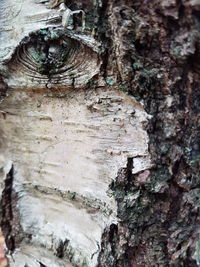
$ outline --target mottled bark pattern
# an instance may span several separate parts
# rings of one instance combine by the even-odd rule
[[[200,176],[199,172],[200,148],[199,105],[200,95],[199,91],[200,81],[199,75],[200,69],[200,34],[199,30],[200,22],[200,0],[134,0],[102,0],[92,1],[80,0],[76,1],[68,0],[66,4],[72,10],[84,10],[86,17],[86,25],[85,34],[89,35],[101,44],[98,53],[98,64],[95,63],[97,70],[87,80],[87,89],[92,90],[101,87],[106,87],[125,92],[128,96],[133,96],[144,105],[145,110],[151,117],[148,124],[144,121],[143,126],[149,133],[149,151],[151,155],[153,164],[137,172],[132,172],[140,159],[140,155],[128,157],[126,167],[119,169],[117,177],[110,185],[110,193],[114,197],[117,204],[117,222],[110,224],[103,232],[101,243],[98,247],[99,251],[93,253],[98,253],[98,266],[104,267],[183,266],[200,266],[200,249],[199,230],[200,216],[199,212],[200,204]],[[73,257],[69,252],[69,240],[59,243],[53,255],[59,258],[68,257],[70,262],[69,266],[88,266],[83,263],[72,262]],[[5,96],[6,86],[2,82],[1,89],[1,96]],[[9,199],[7,209],[2,205],[4,211],[9,210],[10,201]],[[134,109],[130,115],[134,118]],[[80,24],[79,17],[75,23]],[[77,82],[77,89],[81,83]],[[74,88],[74,82],[70,85]]]
[[[105,58],[106,62],[104,71],[106,76],[111,72],[116,74],[118,69],[117,85],[144,102],[146,111],[153,116],[147,127],[150,138],[149,148],[154,164],[149,174],[144,172],[130,177],[125,170],[121,172],[111,187],[118,203],[118,215],[121,221],[118,226],[106,230],[103,237],[101,253],[99,259],[99,266],[199,266],[200,262],[199,255],[199,219],[200,192],[199,161],[200,157],[199,112],[200,95],[199,90],[200,81],[199,76],[199,37],[199,27],[200,1],[159,1],[104,1],[104,18],[107,31],[109,58]],[[113,59],[114,59],[117,67],[113,68]]]

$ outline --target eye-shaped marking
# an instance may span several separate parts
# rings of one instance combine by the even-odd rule
[[[34,87],[39,84],[44,87],[44,84],[47,84],[50,80],[52,85],[58,87],[69,86],[82,87],[95,75],[99,72],[100,64],[98,53],[93,49],[79,39],[73,38],[63,33],[54,32],[46,30],[40,30],[39,32],[33,33],[22,41],[13,56],[12,60],[7,65],[9,70],[8,82],[11,81],[11,87],[13,78],[17,84],[17,78],[21,83],[17,87]]]
[[[75,53],[79,53],[80,46],[77,41],[67,38],[60,39],[56,40],[46,40],[41,36],[35,40],[31,39],[28,43],[21,46],[17,51],[17,60],[23,65],[26,70],[28,75],[30,70],[33,72],[49,76],[52,74],[59,74],[63,73],[68,70],[73,66],[74,59],[72,58]],[[73,62],[70,61],[73,60]]]

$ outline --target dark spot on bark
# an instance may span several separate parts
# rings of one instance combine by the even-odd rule
[[[63,258],[65,255],[66,249],[69,243],[69,240],[65,240],[63,243],[62,239],[59,243],[59,244],[56,251],[56,256],[60,258]]]
[[[6,245],[8,249],[12,252],[14,251],[15,247],[15,240],[12,232],[13,212],[12,206],[13,188],[14,170],[13,166],[12,166],[5,180],[5,184],[4,189],[2,193],[1,206],[1,225],[3,233],[4,233]]]
[[[10,252],[14,252],[14,251],[19,245],[23,237],[23,233],[20,226],[19,219],[19,212],[17,206],[17,200],[18,198],[16,193],[13,188],[14,172],[14,167],[12,166],[9,172],[6,177],[5,182],[4,189],[2,193],[2,197],[0,205],[1,211],[1,221],[0,223],[5,240],[6,245],[9,251]]]

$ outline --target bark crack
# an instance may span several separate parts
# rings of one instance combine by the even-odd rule
[[[6,246],[9,252],[12,254],[17,247],[22,238],[22,234],[21,228],[19,222],[19,213],[17,207],[17,195],[13,188],[14,174],[14,167],[12,164],[11,168],[6,177],[5,182],[4,191],[3,189],[2,196],[0,205],[1,213],[1,220],[0,224],[5,240]]]
[[[14,171],[13,164],[9,172],[6,177],[5,181],[5,185],[4,189],[2,193],[1,206],[1,225],[3,233],[4,233],[6,245],[9,250],[9,251],[13,252],[15,249],[15,240],[12,229],[13,217],[12,199],[13,183],[14,175]]]

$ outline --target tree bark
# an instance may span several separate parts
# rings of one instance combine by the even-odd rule
[[[90,0],[65,1],[29,0],[2,0],[0,4],[0,66],[1,116],[0,120],[1,140],[1,225],[7,247],[7,255],[10,266],[109,266],[200,266],[199,219],[200,194],[199,161],[200,157],[199,110],[199,40],[199,22],[200,2],[196,0],[143,1],[119,0]]]

